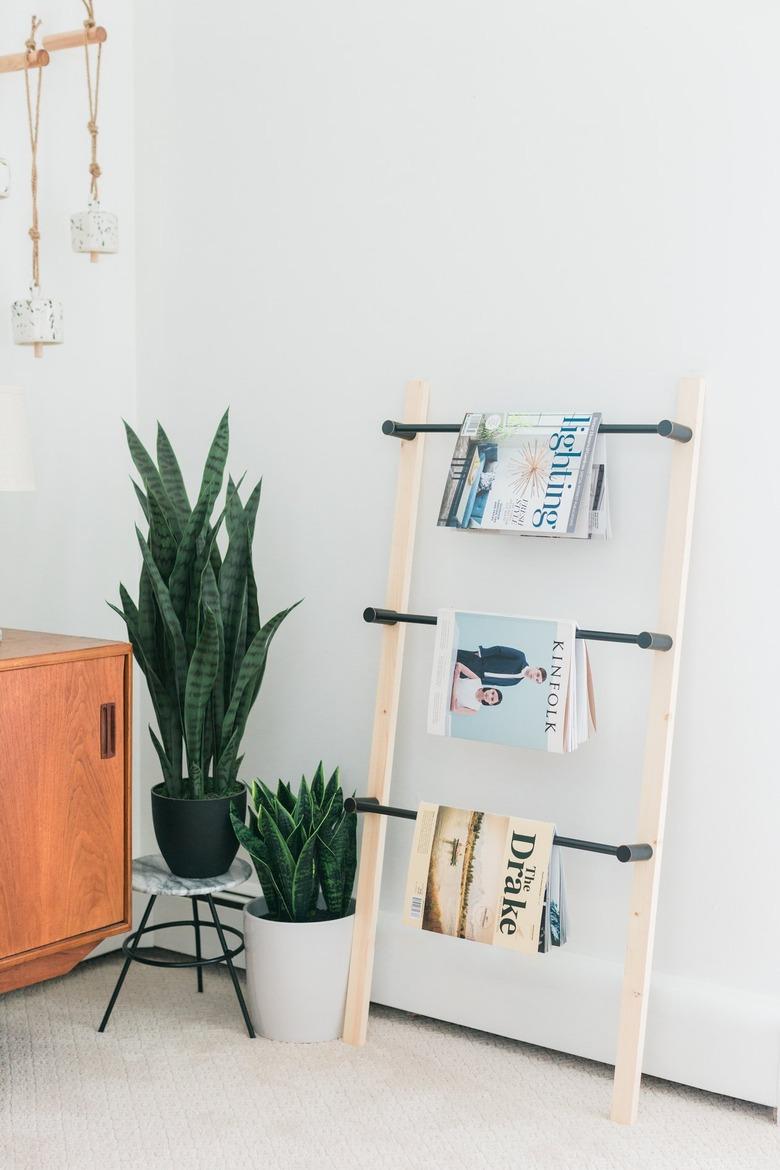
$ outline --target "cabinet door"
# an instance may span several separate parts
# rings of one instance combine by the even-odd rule
[[[126,799],[124,769],[125,712],[124,707],[124,657],[110,657],[0,671],[0,959],[120,922],[124,916],[126,871],[125,852]],[[111,705],[113,710],[115,748],[112,754]]]

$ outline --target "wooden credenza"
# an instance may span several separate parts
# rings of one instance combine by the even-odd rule
[[[131,928],[131,712],[132,656],[129,644],[5,629],[0,644],[0,993],[67,972],[106,937]]]

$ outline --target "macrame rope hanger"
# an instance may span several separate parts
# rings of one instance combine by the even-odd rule
[[[32,346],[36,358],[42,358],[44,346],[61,344],[63,339],[62,304],[55,298],[46,296],[41,292],[40,271],[40,245],[41,235],[38,202],[39,183],[38,156],[42,90],[43,67],[48,61],[48,54],[37,48],[36,40],[41,21],[33,15],[29,36],[25,43],[25,53],[17,56],[23,59],[19,67],[24,71],[25,94],[31,156],[31,187],[32,221],[28,233],[32,246],[32,280],[28,296],[14,301],[11,307],[12,329],[15,344]],[[37,69],[37,78],[31,78],[32,69]]]
[[[101,253],[117,252],[118,226],[117,218],[113,213],[101,211],[99,182],[102,172],[98,159],[98,125],[103,41],[106,34],[95,25],[94,0],[82,0],[86,15],[83,24],[84,30],[83,39],[88,105],[88,117],[87,128],[90,138],[90,159],[88,168],[90,176],[90,194],[88,211],[74,214],[71,218],[71,235],[73,251],[90,253],[91,263],[96,263]],[[97,53],[93,72],[90,50],[90,43],[97,43]],[[103,32],[102,39],[94,37],[96,33]]]
[[[35,59],[36,49],[36,33],[42,22],[33,14],[30,35],[25,43],[27,51],[26,59],[27,63],[24,72],[26,101],[31,152],[31,175],[32,223],[28,233],[32,242],[32,282],[34,287],[40,287],[40,259],[39,250],[40,236],[38,206],[38,177],[37,158],[39,134],[43,70],[41,65],[37,65],[37,81],[35,101],[32,100],[30,80],[30,59]],[[40,357],[39,347],[36,343],[36,357]]]
[[[97,160],[99,95],[102,53],[102,43],[98,41],[94,89],[93,90],[88,37],[85,37],[84,50],[88,98],[89,118],[87,126],[91,141],[91,155],[89,169],[90,177],[90,197],[94,202],[99,202],[99,179],[102,172]],[[82,0],[88,16],[83,23],[87,32],[96,26],[92,0]],[[89,256],[94,264],[99,258],[99,253],[93,251]]]

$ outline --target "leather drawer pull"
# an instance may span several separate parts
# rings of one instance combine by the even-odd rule
[[[116,716],[115,703],[106,703],[101,705],[100,712],[100,755],[102,759],[113,758],[116,754]]]

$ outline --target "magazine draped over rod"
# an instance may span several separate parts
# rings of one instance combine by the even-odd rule
[[[543,952],[566,943],[567,914],[565,883],[560,848],[554,844],[555,826],[549,823],[421,802],[417,816],[406,886],[404,920],[411,927],[497,946],[528,954]]]
[[[598,433],[602,414],[495,413],[467,413],[453,455],[438,518],[439,526],[480,531],[502,531],[527,535],[584,539],[610,536],[605,439]]]
[[[431,734],[558,752],[570,752],[585,743],[595,729],[595,702],[591,669],[586,642],[576,637],[576,622],[443,609],[438,611],[429,697],[428,730]]]

